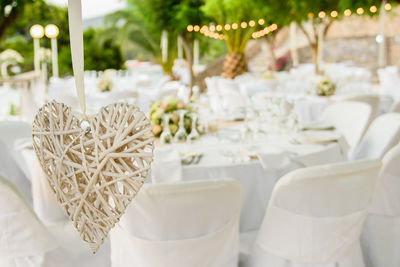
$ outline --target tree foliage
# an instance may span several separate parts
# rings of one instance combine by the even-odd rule
[[[0,39],[0,51],[9,48],[16,50],[24,57],[24,62],[22,65],[22,71],[28,71],[33,69],[33,44],[32,39],[29,33],[30,27],[34,24],[39,24],[44,26],[50,24],[54,24],[58,26],[60,30],[59,36],[57,37],[58,47],[58,54],[59,70],[61,75],[72,75],[72,64],[70,50],[68,15],[68,11],[66,7],[61,7],[49,4],[42,0],[36,0],[34,1],[27,1],[18,17],[13,24],[9,26],[2,39]],[[108,68],[121,68],[124,61],[119,50],[119,46],[111,39],[101,44],[96,41],[97,36],[102,34],[98,31],[90,30],[85,35],[85,68],[101,70]],[[40,41],[42,47],[50,47],[50,40],[43,37]]]

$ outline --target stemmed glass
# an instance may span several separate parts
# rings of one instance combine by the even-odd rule
[[[186,130],[184,124],[184,120],[185,114],[188,112],[185,110],[178,110],[178,113],[180,117],[179,124],[179,128],[174,137],[176,142],[182,142],[186,141],[187,135]]]
[[[170,144],[172,141],[172,134],[169,127],[169,122],[171,115],[172,114],[164,114],[163,118],[163,122],[164,126],[163,127],[163,131],[160,136],[160,139],[161,143],[166,144]]]
[[[188,140],[192,141],[195,140],[199,139],[200,135],[197,130],[197,126],[198,116],[195,114],[191,114],[190,116],[192,120],[191,132],[188,136]]]

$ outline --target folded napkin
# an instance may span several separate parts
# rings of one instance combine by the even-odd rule
[[[181,181],[183,176],[182,171],[181,159],[180,154],[177,150],[169,149],[156,149],[154,152],[154,159],[151,170],[152,183],[164,183]]]
[[[286,152],[282,149],[274,147],[270,147],[266,148],[256,148],[254,149],[259,160],[264,170],[274,171],[278,171],[283,169],[287,167],[291,164],[291,160],[288,156],[287,152]]]

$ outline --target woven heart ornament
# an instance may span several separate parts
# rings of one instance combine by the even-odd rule
[[[153,157],[153,135],[151,134],[150,123],[146,117],[137,107],[123,103],[115,103],[102,108],[99,113],[87,121],[80,119],[73,114],[70,108],[63,104],[54,101],[44,105],[37,114],[33,123],[33,146],[36,154],[61,207],[65,210],[82,239],[94,254],[101,245],[109,232],[120,219],[128,205],[139,191],[145,180]]]

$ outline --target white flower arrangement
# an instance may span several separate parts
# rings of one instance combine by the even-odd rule
[[[111,91],[114,85],[112,81],[111,77],[115,75],[115,70],[109,69],[107,70],[105,70],[97,85],[97,86],[101,93],[102,92],[106,92]]]
[[[47,48],[40,48],[38,53],[39,55],[40,62],[41,61],[45,62],[49,62],[51,61],[52,53],[51,55],[51,50]]]
[[[11,49],[7,49],[0,53],[0,62],[5,63],[5,62],[14,63],[22,63],[24,60],[20,53],[19,53],[16,51]]]
[[[328,77],[324,77],[318,81],[316,88],[316,94],[319,96],[330,96],[334,94],[336,90],[336,85],[332,82],[330,81]]]

